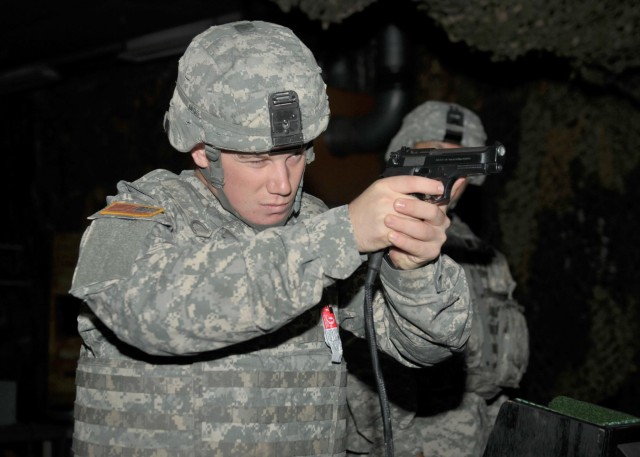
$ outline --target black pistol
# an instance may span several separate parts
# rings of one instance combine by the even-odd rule
[[[402,175],[417,175],[441,181],[444,185],[444,194],[436,198],[429,196],[422,198],[434,203],[447,203],[450,199],[453,185],[458,178],[476,175],[484,175],[502,172],[506,152],[505,148],[500,142],[496,142],[492,145],[477,147],[469,147],[445,149],[428,148],[418,149],[412,149],[408,147],[403,147],[391,153],[387,162],[382,177],[386,177]]]

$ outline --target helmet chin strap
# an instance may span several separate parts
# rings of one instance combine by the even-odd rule
[[[279,223],[264,225],[250,222],[238,213],[229,201],[224,191],[224,177],[220,159],[221,151],[205,143],[205,152],[209,161],[209,167],[206,169],[200,168],[202,175],[208,183],[216,189],[215,195],[222,207],[246,224],[259,232],[269,228],[283,226],[287,223],[291,216],[298,213],[301,205],[302,195],[303,179],[300,181],[294,202],[290,211]]]
[[[224,185],[224,177],[220,159],[221,151],[208,144],[205,143],[205,153],[209,161],[209,167],[206,169],[201,169],[208,183],[212,185],[215,188],[221,191]],[[204,171],[208,170],[208,174]]]

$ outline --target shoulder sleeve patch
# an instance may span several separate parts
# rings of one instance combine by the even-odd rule
[[[125,202],[114,201],[97,214],[104,215],[123,216],[137,218],[149,218],[164,212],[164,208],[153,206],[149,206],[140,204]]]
[[[100,288],[104,282],[127,277],[130,273],[134,261],[144,247],[147,238],[158,225],[151,223],[141,223],[139,219],[111,218],[101,218],[94,221],[84,234],[73,282],[72,290],[84,287],[92,287],[94,292]]]

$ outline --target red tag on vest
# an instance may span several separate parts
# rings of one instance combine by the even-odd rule
[[[327,345],[331,349],[332,357],[331,361],[334,363],[340,363],[342,358],[343,350],[340,338],[337,320],[330,306],[323,306],[321,313],[324,330],[324,338]]]
[[[337,328],[337,321],[331,307],[327,306],[324,306],[322,310],[322,314],[323,324],[325,329],[336,328]]]

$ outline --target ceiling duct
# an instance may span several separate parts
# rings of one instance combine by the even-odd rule
[[[410,107],[411,99],[410,94],[411,90],[407,82],[411,80],[408,74],[410,70],[410,62],[408,58],[408,40],[398,27],[394,25],[388,25],[381,32],[374,51],[375,55],[373,71],[375,71],[375,104],[373,109],[365,115],[359,116],[332,116],[329,126],[323,137],[329,150],[335,155],[342,156],[354,153],[372,152],[384,150],[389,142],[400,126],[404,115]]]
[[[194,37],[216,23],[212,18],[207,19],[159,31],[145,35],[129,40],[125,43],[125,49],[117,56],[122,60],[130,62],[139,63],[171,56],[182,54]]]
[[[35,65],[27,66],[4,72],[0,74],[0,94],[3,94],[28,90],[35,89],[48,84],[59,80],[60,76],[58,72],[46,64],[37,64]]]

